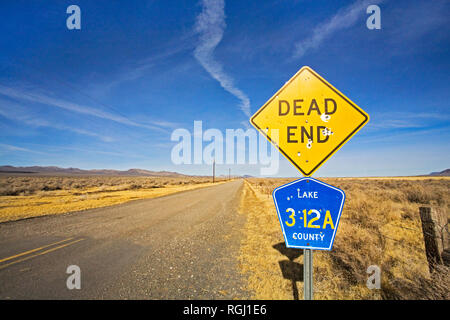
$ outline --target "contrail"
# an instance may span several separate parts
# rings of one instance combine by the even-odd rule
[[[224,31],[226,26],[224,8],[225,5],[224,0],[202,0],[202,11],[196,18],[195,30],[200,36],[200,41],[194,51],[195,57],[198,61],[212,77],[218,81],[223,88],[241,101],[240,108],[249,118],[250,116],[250,101],[244,92],[234,86],[233,79],[223,71],[223,67],[219,62],[215,60],[213,54],[215,49],[222,39]]]
[[[297,44],[292,58],[300,58],[309,50],[317,49],[321,44],[335,32],[349,27],[355,24],[358,20],[358,18],[364,15],[368,6],[377,4],[384,1],[382,0],[358,0],[352,4],[338,11],[333,17],[323,24],[316,27],[313,31],[312,36],[298,43]]]

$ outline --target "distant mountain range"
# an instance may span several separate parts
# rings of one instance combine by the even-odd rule
[[[101,169],[85,170],[77,168],[62,168],[54,166],[40,166],[18,167],[7,165],[3,166],[0,166],[0,174],[25,174],[48,175],[94,175],[117,176],[142,176],[175,177],[189,176],[177,172],[165,171],[153,171],[142,169],[130,169],[125,171],[108,169]],[[450,176],[450,169],[446,169],[440,172],[433,172],[427,175],[422,176]],[[250,178],[250,175],[243,175],[242,178]],[[227,177],[227,175],[223,175],[220,177]]]
[[[450,176],[450,169],[446,169],[440,172],[433,172],[428,175],[433,176]]]
[[[8,165],[4,166],[0,166],[0,173],[34,174],[41,175],[97,175],[120,176],[152,176],[175,177],[186,176],[177,172],[163,171],[152,171],[141,169],[130,169],[125,171],[104,169],[100,169],[86,170],[75,168],[62,168],[54,166],[47,166],[45,167],[41,166],[19,167],[11,166]]]

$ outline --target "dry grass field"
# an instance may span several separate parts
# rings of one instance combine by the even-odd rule
[[[137,199],[151,198],[210,185],[211,177],[150,177],[98,176],[50,176],[0,175],[0,222],[11,221],[25,218],[76,211],[118,204]]]
[[[424,178],[337,178],[320,180],[343,189],[346,194],[346,201],[332,251],[314,251],[314,286],[316,299],[449,299],[450,277],[449,269],[444,267],[436,276],[430,277],[425,252],[418,207],[425,205],[440,207],[450,212],[450,178]],[[9,221],[38,216],[63,213],[113,205],[137,199],[151,198],[211,185],[211,179],[207,177],[173,177],[51,176],[0,175],[0,222]],[[248,279],[248,288],[255,299],[302,299],[302,250],[286,249],[271,194],[274,188],[294,179],[265,179],[251,178],[246,180],[241,199],[240,211],[246,218],[239,258],[242,272]],[[371,264],[381,267],[381,290],[369,290],[366,285],[368,276],[366,270]]]
[[[445,267],[431,279],[426,258],[418,207],[425,205],[442,207],[449,212],[450,204],[450,178],[372,178],[368,179],[334,178],[320,180],[343,189],[346,194],[346,201],[332,251],[314,251],[314,281],[315,299],[450,299],[450,276],[449,269]],[[302,299],[303,295],[302,271],[303,257],[300,250],[286,248],[271,194],[274,188],[295,179],[262,179],[252,178],[246,180],[240,211],[247,219],[240,255],[241,270],[249,278],[248,287],[253,293],[255,299]],[[381,290],[368,290],[366,283],[368,276],[366,270],[371,264],[381,267]]]

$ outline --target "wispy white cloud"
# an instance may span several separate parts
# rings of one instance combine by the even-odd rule
[[[126,117],[108,112],[95,108],[89,106],[77,104],[72,102],[56,98],[40,93],[0,85],[0,94],[14,99],[47,105],[70,111],[103,119],[130,126],[139,127],[162,132],[167,133],[167,130],[156,125],[142,124],[129,119]]]
[[[389,19],[392,23],[386,31],[388,31],[386,35],[386,45],[391,49],[387,53],[396,55],[400,54],[409,53],[422,49],[429,51],[443,49],[447,47],[441,41],[447,39],[450,30],[448,22],[448,13],[450,9],[450,2],[447,0],[433,0],[432,2],[428,1],[412,1],[406,6],[396,7],[386,13],[388,16],[385,20]],[[430,41],[437,41],[436,45],[430,46]]]
[[[159,68],[157,73],[152,71],[177,55],[185,51],[190,50],[194,47],[192,43],[191,35],[186,35],[176,40],[169,41],[165,46],[153,49],[155,53],[145,58],[138,61],[126,62],[123,63],[124,66],[118,72],[114,74],[104,83],[96,83],[89,89],[95,92],[108,92],[112,89],[124,83],[137,80],[149,75],[150,73],[153,77],[163,74]],[[181,66],[177,63],[167,67],[166,71],[178,71],[186,69],[186,65]]]
[[[368,128],[379,129],[407,129],[424,128],[429,127],[437,123],[446,123],[450,120],[450,116],[444,113],[430,112],[431,113],[409,112],[393,112],[389,113],[381,113],[373,114],[371,121],[368,126]]]
[[[214,50],[221,41],[226,27],[224,7],[225,5],[224,0],[202,0],[202,12],[196,17],[195,31],[199,34],[200,40],[194,51],[195,57],[203,67],[214,79],[218,81],[223,88],[240,100],[240,108],[246,116],[250,117],[250,101],[246,94],[234,85],[234,81],[229,75],[224,72],[222,64],[215,59],[214,54]]]
[[[32,153],[39,154],[45,154],[45,153],[28,149],[26,148],[16,146],[7,144],[4,144],[0,143],[0,148],[1,148],[8,151],[13,152],[15,151]]]
[[[369,135],[363,136],[359,138],[361,142],[368,143],[384,143],[390,141],[395,141],[401,144],[405,143],[406,139],[408,142],[417,142],[417,139],[421,139],[431,141],[436,144],[436,139],[441,139],[445,140],[445,136],[450,133],[450,128],[448,125],[447,127],[429,128],[417,128],[412,132],[408,132],[402,131],[395,133],[391,131],[386,130],[381,132],[381,134],[373,135]],[[415,139],[413,138],[418,137]]]
[[[358,0],[352,4],[339,10],[333,17],[314,29],[310,37],[296,44],[293,56],[295,58],[300,58],[309,51],[316,49],[328,38],[336,32],[353,26],[358,20],[361,17],[366,13],[366,10],[369,5],[375,5],[384,1],[382,0]]]
[[[140,158],[147,159],[146,157],[142,155],[134,154],[128,152],[124,153],[125,152],[105,151],[97,149],[90,149],[73,147],[61,146],[46,146],[42,145],[42,147],[54,150],[53,153],[58,152],[67,153],[63,150],[75,151],[78,152],[105,155],[117,157],[132,158]]]
[[[0,115],[4,117],[17,122],[21,122],[29,126],[36,127],[46,127],[64,131],[68,131],[83,135],[97,138],[105,142],[113,142],[114,139],[108,136],[106,136],[87,130],[59,124],[52,122],[33,116],[22,107],[21,105],[4,100],[0,98]]]

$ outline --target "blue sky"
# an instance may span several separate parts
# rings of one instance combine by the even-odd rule
[[[56,165],[61,167],[170,170],[193,174],[210,174],[208,165],[173,165],[169,154],[175,142],[170,141],[171,132],[178,127],[192,131],[194,120],[202,120],[204,128],[246,128],[250,116],[305,64],[311,67],[371,115],[370,123],[318,170],[315,176],[363,176],[412,175],[439,171],[450,167],[450,59],[449,1],[395,1],[391,0],[313,1],[288,0],[268,1],[175,0],[155,1],[47,0],[37,1],[1,0],[0,40],[0,164],[21,166],[34,165]],[[66,7],[76,3],[81,9],[81,30],[68,30]],[[381,9],[381,30],[368,30],[366,7],[376,3]],[[282,157],[278,176],[300,176],[299,172]],[[232,173],[258,175],[259,165],[233,165]],[[222,165],[217,168],[218,174],[227,174],[229,166]]]

